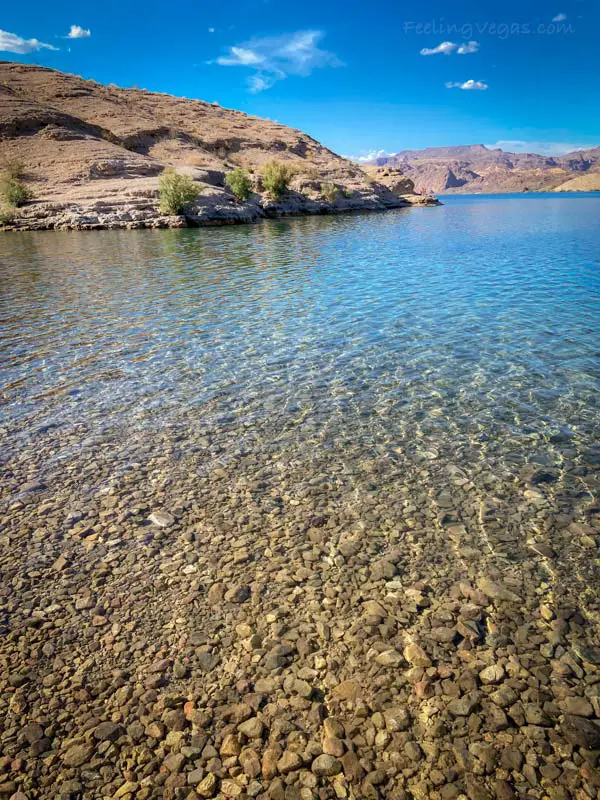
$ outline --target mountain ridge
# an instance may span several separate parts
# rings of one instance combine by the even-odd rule
[[[584,173],[595,174],[600,172],[600,147],[573,151],[562,156],[551,156],[532,153],[513,153],[497,148],[489,148],[481,144],[475,144],[400,151],[392,155],[379,157],[367,163],[372,166],[400,168],[414,183],[417,191],[440,193],[485,193],[553,190],[562,184]]]

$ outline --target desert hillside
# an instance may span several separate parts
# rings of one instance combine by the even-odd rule
[[[600,172],[588,173],[580,175],[552,189],[557,192],[585,192],[600,191]]]
[[[413,196],[406,199],[366,175],[358,166],[339,156],[299,130],[205,102],[135,89],[121,89],[40,67],[0,61],[0,163],[23,164],[23,178],[35,198],[20,209],[14,224],[23,227],[132,227],[188,224],[183,218],[166,220],[158,214],[158,177],[167,166],[190,176],[198,185],[199,197],[187,220],[195,224],[252,220],[264,215],[394,207],[424,200]],[[294,167],[294,177],[286,195],[276,202],[264,194],[259,177],[261,166],[275,158]],[[226,172],[238,166],[250,171],[255,190],[247,202],[238,202],[224,185]],[[405,194],[413,195],[412,183],[404,181]]]
[[[417,191],[440,193],[484,193],[538,191],[551,190],[571,179],[588,173],[600,175],[600,147],[574,152],[558,157],[530,154],[509,153],[497,148],[491,149],[479,144],[451,147],[428,148],[421,150],[404,150],[395,154],[375,159],[373,165],[399,168],[406,176],[412,179]]]

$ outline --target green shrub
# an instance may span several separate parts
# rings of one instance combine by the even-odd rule
[[[196,198],[199,194],[199,190],[197,186],[189,176],[177,174],[173,169],[166,169],[159,178],[159,183],[160,213],[168,215],[178,215],[183,213]]]
[[[332,183],[321,183],[321,192],[330,203],[335,203],[337,199],[338,195],[338,188]]]
[[[343,196],[346,198],[350,198],[354,196],[354,191],[348,188],[344,188],[343,191]]]
[[[271,161],[264,164],[261,170],[261,179],[264,189],[274,198],[279,198],[287,191],[290,182],[294,175],[295,171],[293,167],[284,162],[275,161]]]
[[[0,174],[0,198],[7,207],[12,208],[18,208],[33,197],[31,190],[16,177],[12,177],[7,173]]]
[[[245,169],[237,168],[226,174],[225,183],[227,187],[238,200],[243,201],[247,200],[251,193],[252,185],[250,178]]]
[[[0,207],[0,226],[12,224],[14,222],[16,215],[16,208],[12,207]]]

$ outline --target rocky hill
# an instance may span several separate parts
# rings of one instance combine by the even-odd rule
[[[340,157],[301,131],[210,103],[135,89],[122,89],[40,67],[0,61],[0,169],[3,164],[22,163],[24,179],[35,199],[24,206],[15,218],[12,227],[43,228],[153,227],[250,221],[269,215],[386,208],[429,203],[428,199],[414,195],[413,185],[405,180],[403,197],[365,174],[360,167]],[[158,177],[167,166],[189,175],[198,185],[199,197],[186,217],[162,217],[158,210]],[[276,202],[263,191],[259,176],[261,165],[276,158],[293,166],[295,176],[286,195]],[[238,166],[251,170],[254,191],[247,202],[238,202],[224,185],[225,172]]]
[[[554,188],[552,191],[557,192],[593,192],[600,191],[600,172],[596,172],[594,173],[588,173],[580,175]]]
[[[535,154],[523,154],[511,153],[479,144],[453,147],[429,148],[422,150],[405,150],[393,155],[376,159],[372,163],[377,166],[398,168],[413,181],[417,191],[440,193],[484,193],[538,191],[551,190],[575,177],[590,173],[595,174],[600,173],[600,147],[582,151],[576,151],[560,157],[552,157]]]

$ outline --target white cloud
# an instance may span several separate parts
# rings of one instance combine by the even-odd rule
[[[486,90],[490,87],[484,82],[471,79],[464,82],[446,82],[446,88],[458,88],[464,90],[479,90],[481,91]]]
[[[441,42],[441,44],[434,48],[424,48],[420,50],[420,55],[427,56],[439,54],[449,55],[455,51],[458,47],[458,45],[452,42],[448,41]]]
[[[26,54],[46,49],[55,51],[59,49],[34,38],[26,40],[16,34],[11,33],[6,31],[0,30],[0,51],[22,54]]]
[[[479,50],[479,42],[472,40],[467,43],[464,43],[458,48],[457,53],[461,55],[477,53]]]
[[[343,156],[353,161],[363,163],[372,161],[379,158],[396,156],[396,153],[389,152],[383,149],[372,149],[374,150],[361,151],[360,155],[353,155]]]
[[[78,25],[71,25],[69,33],[67,34],[67,38],[71,39],[88,38],[91,36],[91,29],[85,29]]]
[[[212,34],[213,33],[215,32],[215,28],[213,27],[209,27],[208,30],[208,32]]]
[[[547,142],[516,140],[500,140],[495,143],[484,145],[490,149],[499,148],[507,152],[540,154],[551,156],[558,156],[575,151],[589,149],[595,145],[564,142]]]
[[[459,44],[449,41],[445,41],[434,48],[424,48],[420,50],[420,54],[424,56],[429,56],[439,54],[450,55],[455,52],[461,55],[476,53],[479,51],[479,42],[472,40],[467,43]]]
[[[568,16],[564,13],[560,13],[553,17],[552,22],[561,22],[566,20]]]
[[[264,58],[260,54],[256,53],[252,50],[245,48],[235,46],[230,48],[230,55],[226,57],[220,57],[216,60],[218,64],[224,66],[251,66],[263,64]]]
[[[342,62],[332,52],[319,48],[318,44],[324,35],[322,31],[308,30],[272,37],[255,38],[239,45],[230,47],[227,55],[217,58],[215,63],[222,66],[237,66],[255,68],[259,71],[248,80],[250,91],[257,92],[270,88],[277,80],[285,79],[288,75],[306,76],[318,68],[343,66]]]

